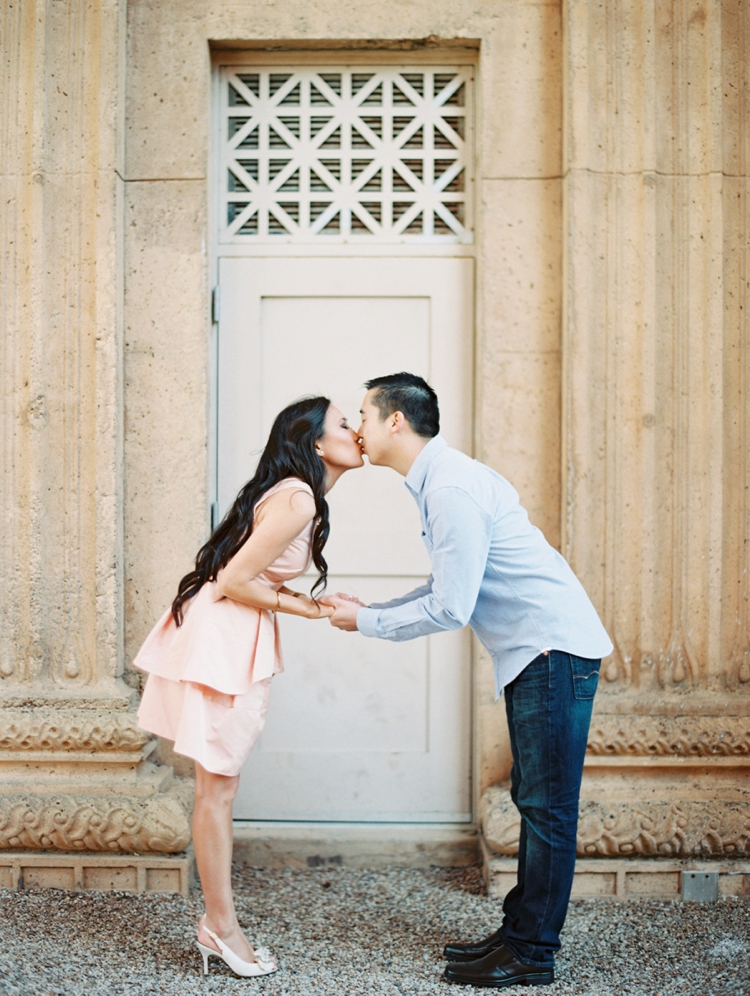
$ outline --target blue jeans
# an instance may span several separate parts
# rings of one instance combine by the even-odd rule
[[[505,896],[501,932],[506,947],[521,961],[536,966],[553,967],[555,954],[560,946],[559,936],[566,916],[574,874],[580,786],[594,696],[598,682],[600,662],[553,650],[536,658],[504,690],[513,761],[511,776],[511,796],[521,815],[521,826],[517,885]]]

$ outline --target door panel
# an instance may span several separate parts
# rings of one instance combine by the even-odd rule
[[[441,401],[442,431],[453,445],[469,449],[473,261],[469,259],[261,259],[229,257],[220,259],[222,310],[219,338],[218,487],[222,515],[252,472],[274,417],[282,407],[303,394],[326,393],[356,426],[365,379],[403,369],[422,374],[435,386]],[[249,819],[446,821],[469,819],[470,670],[468,633],[453,633],[397,644],[334,631],[328,624],[279,616],[286,671],[274,680],[267,726],[244,771],[234,816]],[[387,469],[368,466],[345,474],[330,494],[331,537],[325,551],[331,576],[328,591],[349,590],[369,601],[385,600],[423,583],[429,571],[417,509],[400,476]],[[296,583],[307,591],[315,574]]]
[[[310,383],[325,385],[334,403],[342,409],[356,429],[364,381],[377,374],[370,371],[394,372],[382,366],[386,357],[398,358],[400,370],[429,370],[430,304],[429,297],[303,297],[291,298],[265,297],[261,304],[261,319],[264,385],[262,419],[266,432],[278,410],[278,398],[290,399],[311,392]],[[429,561],[422,546],[414,501],[398,479],[368,464],[366,470],[345,475],[331,493],[331,516],[334,523],[325,558],[342,573],[429,573]],[[365,530],[361,526],[363,508],[381,509],[391,507],[389,516],[375,515]],[[289,357],[306,357],[304,363],[290,365]],[[284,341],[287,347],[280,353],[273,344]],[[399,554],[394,557],[394,542]],[[385,504],[395,500],[396,507]]]
[[[469,698],[467,633],[450,633],[398,644],[364,638],[358,634],[335,631],[327,622],[316,623],[286,617],[281,628],[286,671],[275,679],[267,724],[259,744],[246,765],[235,813],[238,818],[304,820],[462,821],[470,819],[468,788]],[[331,590],[353,589],[368,601],[392,597],[422,582],[424,578],[335,577],[331,578]]]

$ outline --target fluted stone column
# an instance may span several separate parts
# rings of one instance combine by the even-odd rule
[[[147,760],[153,744],[135,723],[136,690],[123,680],[122,533],[122,161],[125,0],[32,0],[5,6],[1,35],[3,49],[2,160],[2,363],[4,378],[0,456],[3,526],[0,535],[0,848],[178,852],[189,843],[189,791],[170,769]]]
[[[634,4],[611,0],[567,0],[565,7],[565,93],[563,393],[563,551],[595,600],[616,647],[603,669],[588,750],[579,833],[580,856],[750,857],[750,442],[750,5],[739,0],[655,0]],[[517,851],[516,819],[505,793],[497,788],[485,808],[485,831],[499,854]]]

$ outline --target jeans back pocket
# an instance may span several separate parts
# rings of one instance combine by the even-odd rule
[[[601,661],[597,659],[590,659],[569,655],[572,673],[573,689],[574,697],[579,700],[590,700],[594,698],[597,688]]]

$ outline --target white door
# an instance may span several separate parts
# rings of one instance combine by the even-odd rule
[[[302,394],[328,395],[356,426],[365,379],[405,369],[425,376],[437,390],[441,406],[441,430],[452,445],[470,452],[473,260],[467,258],[262,258],[223,256],[220,260],[221,321],[219,331],[218,484],[221,514],[251,474],[277,411]],[[335,631],[330,625],[280,616],[285,672],[274,680],[266,727],[243,772],[234,815],[238,819],[377,821],[465,821],[470,819],[470,665],[468,632],[447,633],[398,644]],[[370,602],[384,600],[424,583],[430,564],[421,541],[418,511],[400,476],[391,470],[369,466],[345,475],[330,494],[331,536],[326,550],[330,591],[347,590]],[[313,577],[297,582],[308,591]]]

